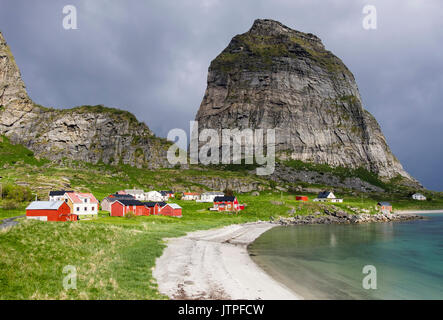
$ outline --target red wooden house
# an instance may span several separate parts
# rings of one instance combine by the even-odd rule
[[[296,196],[296,201],[308,201],[308,197],[306,196]]]
[[[220,197],[222,196],[218,196],[214,198],[214,205],[213,210],[218,211],[236,211],[240,210],[240,207],[237,198],[234,196],[226,196]]]
[[[380,202],[377,204],[379,207],[381,212],[386,213],[392,213],[392,205],[388,202]]]
[[[161,209],[160,214],[160,215],[178,217],[182,217],[182,209],[178,204],[172,203],[168,203]]]
[[[162,209],[166,204],[166,202],[144,202],[144,204],[146,208],[149,213],[149,215],[158,215]]]
[[[71,209],[68,204],[64,201],[33,201],[26,209],[26,213],[27,219],[35,219],[43,221],[77,221],[77,215],[71,213]]]
[[[132,212],[136,215],[139,216],[146,215],[144,216],[149,215],[149,211],[145,206],[145,204],[137,200],[123,199],[119,199],[111,204],[111,208],[110,215],[119,217],[120,216],[125,216],[128,212]]]

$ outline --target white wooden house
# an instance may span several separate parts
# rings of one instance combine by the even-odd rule
[[[182,200],[189,200],[187,201],[199,200],[200,198],[200,194],[198,193],[188,192],[184,192],[182,198]]]
[[[200,199],[196,201],[198,202],[202,202],[207,203],[214,202],[214,199],[217,197],[223,197],[224,195],[224,193],[222,192],[204,192],[206,193],[202,193]]]
[[[337,198],[336,197],[331,191],[323,191],[318,194],[317,198],[316,198],[312,201],[321,202],[330,202],[339,203],[343,202],[343,199]]]
[[[125,193],[131,195],[137,200],[141,201],[145,201],[145,194],[144,190],[136,189],[127,189],[123,191],[127,192]]]
[[[145,193],[144,192],[145,201],[149,201],[158,202],[164,201],[164,197],[160,192],[156,191],[150,191]]]
[[[425,201],[426,199],[426,198],[423,194],[417,193],[416,193],[412,195],[412,197],[414,200]]]

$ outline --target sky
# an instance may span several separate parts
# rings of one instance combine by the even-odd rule
[[[207,72],[210,62],[226,47],[233,36],[246,32],[257,18],[267,18],[277,20],[294,29],[315,34],[321,38],[327,49],[342,59],[355,76],[365,108],[373,114],[379,122],[392,150],[405,168],[427,188],[443,192],[443,54],[443,2],[439,0],[373,0],[369,1],[347,0],[161,0],[38,0],[0,0],[0,28],[14,55],[31,98],[38,104],[58,108],[101,104],[131,111],[158,135],[165,137],[171,128],[189,129],[189,121],[194,119],[205,91]],[[74,5],[77,10],[77,30],[66,30],[63,26],[63,8],[67,5]],[[377,28],[368,30],[363,27],[365,5],[374,5],[377,13]]]

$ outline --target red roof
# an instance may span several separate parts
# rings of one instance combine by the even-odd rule
[[[186,192],[182,193],[185,195],[200,195],[200,193]]]
[[[66,195],[70,198],[73,203],[84,203],[84,200],[83,202],[82,198],[86,198],[90,200],[90,203],[97,203],[98,205],[98,201],[92,193],[82,193],[74,192],[72,193],[67,193]]]

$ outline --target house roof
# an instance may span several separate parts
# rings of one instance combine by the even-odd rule
[[[155,194],[153,193],[157,194],[160,194],[161,196],[161,193],[157,191],[153,190],[155,191],[151,191],[144,193],[147,194]]]
[[[214,202],[231,202],[235,201],[236,196],[226,196],[220,197],[222,196],[218,196],[214,198]]]
[[[74,203],[83,203],[82,198],[89,198],[91,203],[97,203],[98,205],[98,201],[92,193],[81,193],[73,192],[71,193],[67,193],[67,195],[71,200]]]
[[[326,198],[333,192],[328,191],[324,191],[319,193],[317,198]]]
[[[129,194],[112,194],[107,197],[107,198],[118,199],[134,199],[134,196]]]
[[[58,191],[51,191],[49,192],[49,196],[62,196],[66,193],[71,193],[74,191],[70,191],[60,190]]]
[[[144,206],[144,202],[143,204],[141,201],[133,199],[118,199],[113,203],[118,202],[125,206]]]
[[[388,202],[384,201],[380,202],[377,204],[380,206],[390,206],[392,205]]]
[[[157,206],[163,207],[168,203],[164,202],[143,202],[143,204],[147,207],[153,207],[157,204],[159,205]]]
[[[183,195],[201,195],[199,193],[191,192],[184,192]]]
[[[127,190],[123,190],[128,194],[143,194],[144,192],[144,190],[136,189],[125,189]]]
[[[182,207],[177,204],[173,203],[169,203],[165,205],[168,206],[169,206],[174,209],[182,209]]]
[[[131,195],[126,195],[114,194],[109,196],[105,198],[104,198],[102,202],[105,201],[114,202],[118,200],[127,200],[136,199]]]
[[[30,203],[26,209],[27,210],[57,210],[59,209],[62,204],[63,206],[64,201],[34,201]]]

